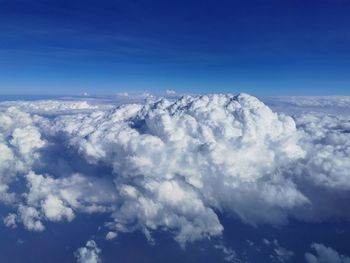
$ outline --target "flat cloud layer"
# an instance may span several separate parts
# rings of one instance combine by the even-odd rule
[[[344,204],[349,201],[350,181],[350,122],[348,117],[317,113],[305,113],[291,116],[276,113],[259,100],[246,94],[234,95],[186,96],[175,100],[159,99],[148,99],[144,102],[119,106],[92,104],[80,101],[53,101],[0,103],[0,202],[13,210],[10,214],[4,215],[4,224],[10,227],[21,225],[30,230],[41,231],[45,230],[45,222],[73,221],[77,213],[109,213],[110,219],[106,224],[106,234],[113,233],[113,238],[120,232],[143,231],[147,238],[152,241],[152,231],[159,229],[173,233],[175,239],[183,246],[188,242],[221,235],[224,229],[217,215],[222,214],[238,218],[247,224],[286,224],[290,218],[309,221],[349,220],[349,209]]]

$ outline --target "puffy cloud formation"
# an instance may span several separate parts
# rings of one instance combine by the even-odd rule
[[[296,117],[296,121],[300,135],[300,142],[306,152],[305,158],[298,162],[296,167],[291,171],[296,175],[296,181],[307,197],[312,205],[301,213],[301,217],[313,218],[317,220],[329,219],[335,216],[350,220],[350,211],[345,205],[350,199],[349,193],[350,189],[350,175],[349,171],[350,167],[350,118],[345,116],[326,115],[318,113],[308,114]]]
[[[308,263],[350,263],[350,257],[345,256],[340,254],[335,250],[322,244],[316,243],[312,243],[311,248],[316,252],[315,254],[309,253],[310,252],[305,253],[305,258]]]
[[[323,114],[304,114],[292,117],[274,112],[258,99],[245,94],[235,95],[185,96],[177,100],[149,99],[143,103],[126,104],[118,106],[81,102],[56,102],[50,101],[10,103],[0,103],[0,201],[12,207],[14,211],[5,218],[4,223],[12,227],[21,222],[28,230],[43,231],[45,221],[72,221],[77,213],[109,213],[111,220],[105,224],[109,227],[106,239],[114,239],[118,232],[142,231],[152,241],[152,231],[160,229],[171,232],[180,244],[221,235],[224,229],[217,214],[233,216],[253,225],[262,223],[277,224],[287,223],[289,217],[307,220],[330,220],[337,218],[349,219],[349,209],[335,205],[339,200],[348,200],[349,182],[350,125],[347,117],[336,117]],[[276,248],[276,254],[282,258],[289,255],[286,251]]]
[[[77,263],[100,263],[101,261],[100,257],[101,251],[102,250],[98,248],[97,245],[94,240],[90,240],[86,243],[85,247],[79,248],[76,252]]]
[[[348,118],[330,116],[326,116],[311,114],[303,116],[297,120],[298,124],[302,128],[302,132],[306,134],[303,137],[303,143],[308,149],[307,167],[306,172],[310,173],[310,179],[314,181],[316,185],[321,185],[328,188],[342,188],[345,190],[350,190],[350,174],[348,173],[350,166],[349,158],[350,154],[350,122]]]
[[[280,222],[286,219],[286,210],[307,202],[306,198],[296,189],[292,181],[281,176],[278,171],[281,167],[304,156],[304,152],[297,143],[297,133],[293,119],[287,116],[274,113],[256,98],[243,94],[238,96],[218,95],[198,97],[185,97],[174,102],[163,99],[157,102],[143,105],[127,105],[106,113],[96,112],[88,116],[66,116],[58,120],[52,129],[66,132],[71,147],[75,147],[92,164],[103,163],[112,167],[115,178],[116,189],[120,198],[120,208],[113,213],[116,230],[123,231],[130,228],[129,222],[138,222],[135,226],[141,229],[156,229],[160,227],[177,231],[176,239],[181,243],[209,236],[220,235],[223,229],[214,210],[220,210],[235,214],[251,224],[258,221],[269,222]]]
[[[44,226],[40,220],[40,215],[37,209],[23,205],[20,205],[18,209],[18,213],[21,221],[28,230],[39,231],[45,230],[44,229],[45,227]]]
[[[0,153],[1,151],[0,160],[0,201],[7,203],[14,202],[14,194],[9,192],[10,184],[15,181],[18,174],[22,174],[30,171],[31,167],[39,158],[38,150],[45,146],[46,142],[41,138],[41,134],[38,127],[36,125],[42,119],[38,116],[32,116],[29,114],[21,111],[14,107],[10,107],[3,112],[0,111]]]

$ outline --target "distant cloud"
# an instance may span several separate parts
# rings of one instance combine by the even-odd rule
[[[311,247],[315,252],[311,253],[309,252],[305,253],[305,258],[308,263],[350,263],[350,257],[348,257],[337,252],[337,251],[330,247],[326,247],[325,245],[317,243],[312,243]]]
[[[305,97],[298,96],[294,97],[276,97],[272,99],[275,101],[279,101],[285,103],[283,104],[288,104],[297,106],[303,108],[307,107],[316,108],[336,107],[349,108],[350,106],[350,96],[325,96],[315,97],[309,96]]]
[[[271,249],[270,259],[274,260],[275,261],[284,263],[287,262],[292,261],[293,255],[294,257],[294,252],[283,247],[279,244],[278,240],[274,239],[274,240],[263,239],[263,244]]]
[[[166,90],[165,94],[166,92],[166,95],[174,95],[177,93],[173,90]]]
[[[122,92],[115,94],[120,97],[128,97],[129,95],[129,93],[125,92]]]
[[[274,257],[280,262],[287,262],[291,260],[294,255],[294,252],[287,249],[277,244],[277,247],[274,249],[275,255]]]

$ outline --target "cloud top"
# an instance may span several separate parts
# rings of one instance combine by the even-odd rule
[[[317,114],[305,114],[293,117],[276,113],[256,98],[246,94],[232,95],[215,94],[202,96],[185,96],[175,100],[159,99],[148,99],[144,103],[128,104],[114,107],[96,104],[92,105],[79,101],[61,105],[53,101],[39,102],[2,104],[0,114],[0,148],[3,153],[0,157],[0,199],[3,204],[12,204],[13,212],[4,219],[5,224],[12,227],[22,224],[29,230],[44,231],[46,221],[73,221],[77,213],[109,213],[110,220],[107,224],[107,239],[114,239],[119,232],[143,231],[151,242],[153,230],[170,231],[181,245],[200,239],[220,236],[225,229],[219,219],[219,214],[232,216],[250,224],[284,224],[291,218],[306,220],[331,220],[335,218],[349,219],[349,210],[340,208],[336,204],[340,198],[347,198],[340,194],[349,190],[348,178],[350,143],[348,122],[345,117],[334,117]],[[22,192],[14,191],[16,184],[20,184]]]

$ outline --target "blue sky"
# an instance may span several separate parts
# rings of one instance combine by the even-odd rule
[[[97,1],[1,0],[0,5],[0,95],[74,95],[86,92],[93,94],[112,94],[125,91],[144,91],[160,93],[168,89],[184,92],[202,93],[207,92],[246,92],[257,95],[350,95],[350,47],[349,20],[350,2],[343,0],[297,0],[203,1],[184,0],[170,1]]]

